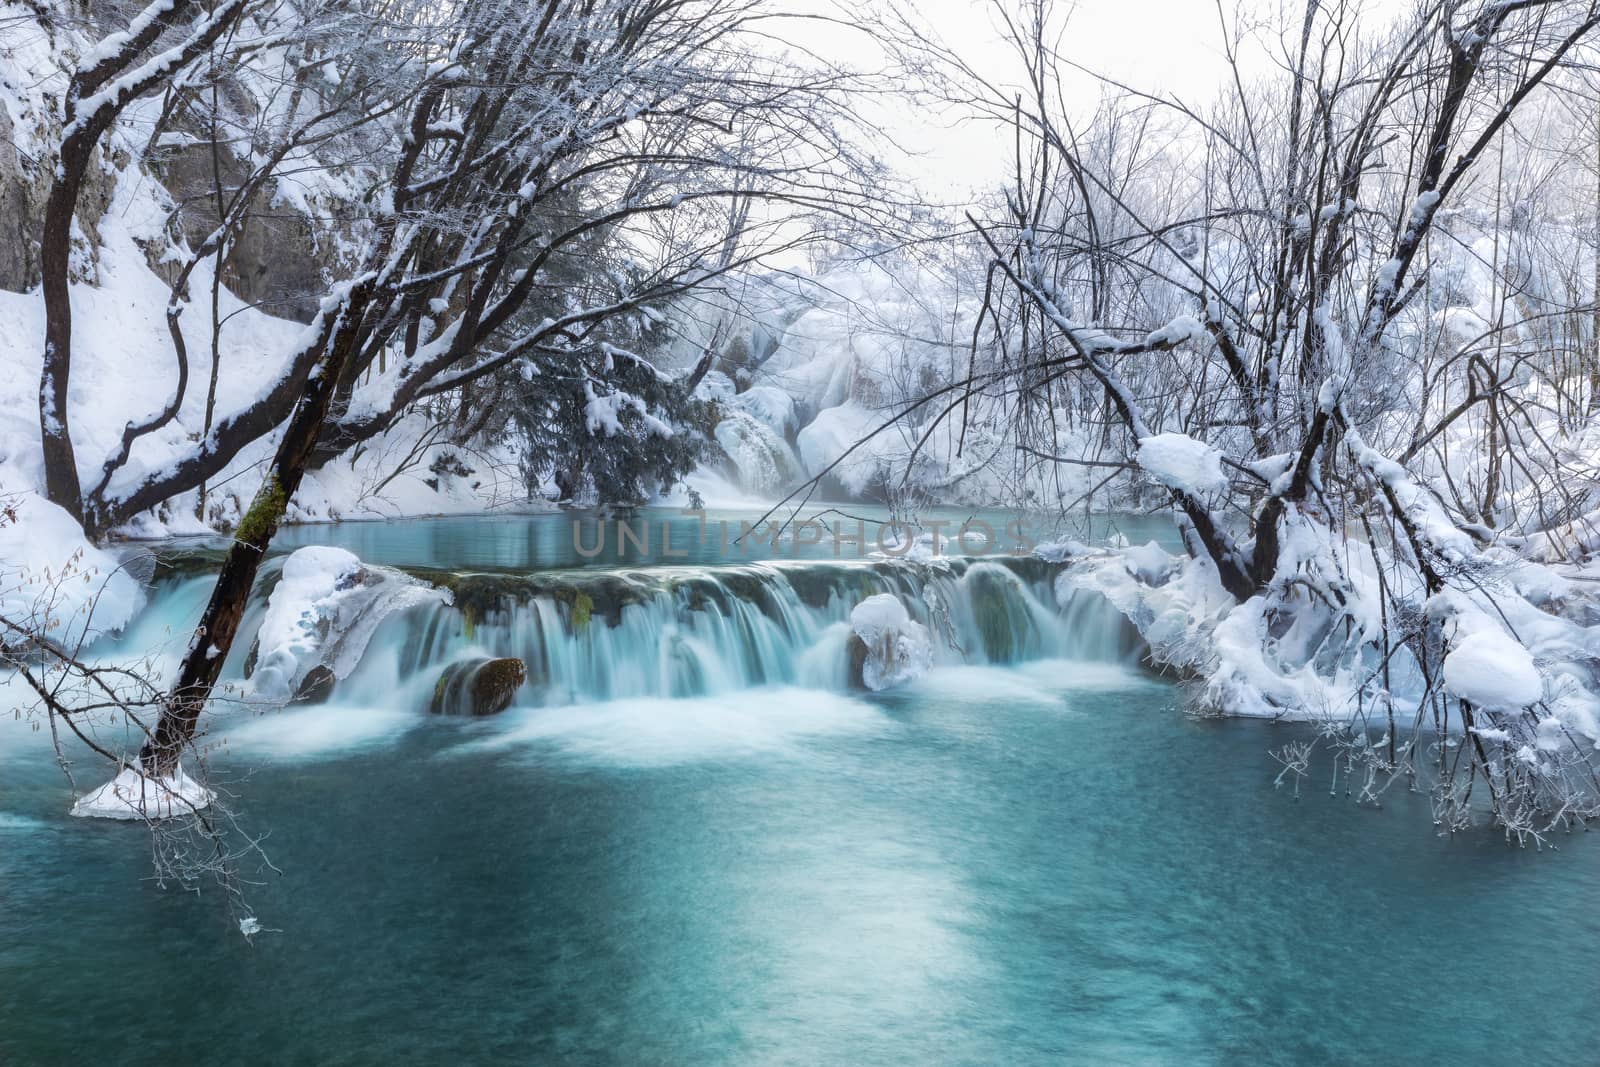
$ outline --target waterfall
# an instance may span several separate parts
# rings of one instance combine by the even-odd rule
[[[1098,595],[1079,592],[1058,606],[1053,586],[1061,567],[1030,556],[853,562],[768,561],[735,565],[563,570],[522,573],[412,569],[413,574],[451,591],[452,603],[424,603],[396,613],[379,625],[359,666],[335,686],[332,701],[423,708],[446,667],[461,660],[512,657],[525,662],[529,678],[515,699],[519,705],[562,705],[629,698],[717,695],[771,684],[840,689],[848,685],[849,612],[874,593],[894,594],[933,635],[935,664],[1005,664],[1045,658],[1124,662],[1137,656],[1139,642],[1120,615]],[[164,644],[181,645],[204,603],[210,579],[181,573],[159,580],[149,610],[115,644],[142,653]],[[240,678],[279,568],[269,565],[251,603],[224,674]]]

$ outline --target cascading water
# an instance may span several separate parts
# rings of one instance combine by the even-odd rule
[[[332,701],[425,709],[442,674],[454,662],[509,656],[525,662],[529,679],[515,697],[518,705],[562,705],[641,697],[712,696],[760,686],[789,685],[838,690],[849,686],[850,609],[873,594],[893,594],[932,635],[935,663],[1002,664],[1047,658],[1123,662],[1137,655],[1138,643],[1119,614],[1095,594],[1078,593],[1058,608],[1052,582],[1060,567],[1029,556],[852,562],[772,561],[724,566],[540,571],[526,573],[424,571],[412,573],[451,592],[452,602],[411,606],[380,623],[361,662],[333,691]],[[162,645],[161,634],[184,635],[203,604],[210,579],[192,576],[159,581],[149,611],[117,644],[143,650]],[[251,643],[281,568],[266,570],[224,674],[243,676]]]

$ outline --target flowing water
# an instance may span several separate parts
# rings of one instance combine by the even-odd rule
[[[42,735],[10,721],[0,731],[0,1063],[1223,1063],[1489,1062],[1592,1063],[1600,1059],[1590,1021],[1600,989],[1600,852],[1578,834],[1551,851],[1516,850],[1487,835],[1432,837],[1424,800],[1397,791],[1376,811],[1310,784],[1299,799],[1274,788],[1270,749],[1295,736],[1288,727],[1185,718],[1180,689],[1140,672],[1128,631],[1097,601],[1055,602],[1048,565],[999,553],[942,562],[836,559],[826,541],[735,556],[675,518],[655,513],[694,551],[575,552],[569,516],[299,527],[279,547],[328,542],[450,585],[456,603],[418,607],[383,621],[359,667],[323,706],[212,715],[211,767],[282,873],[263,872],[248,897],[266,932],[246,943],[220,900],[152,888],[140,828],[68,819],[69,795]],[[909,687],[872,695],[847,686],[846,622],[851,605],[872,592],[893,592],[935,631],[935,669]],[[481,721],[426,714],[434,683],[449,663],[484,654],[523,657],[531,678],[507,713]],[[206,593],[203,545],[168,556],[146,615],[105,654],[179,646]],[[1158,525],[1123,520],[1134,540],[1168,536]]]

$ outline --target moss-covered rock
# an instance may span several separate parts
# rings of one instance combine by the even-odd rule
[[[567,574],[540,578],[535,584],[535,592],[566,606],[569,625],[575,633],[588,625],[596,617],[603,619],[609,628],[620,625],[623,609],[628,606],[646,603],[658,593],[658,587],[623,574],[609,573]]]
[[[786,567],[783,571],[783,576],[803,604],[813,609],[823,609],[834,595],[842,590],[841,567],[823,565]]]
[[[523,660],[512,658],[463,660],[450,664],[441,675],[435,686],[429,711],[436,714],[483,716],[497,714],[510,706],[518,689],[527,681],[528,673]]]
[[[572,631],[576,633],[587,626],[593,613],[593,598],[586,592],[578,591],[571,602],[570,623]]]

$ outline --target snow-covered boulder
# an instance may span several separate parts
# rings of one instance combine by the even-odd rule
[[[904,605],[892,594],[877,594],[864,600],[852,610],[850,624],[859,645],[855,654],[861,657],[860,681],[866,688],[877,691],[909,682],[927,671],[932,666],[932,643],[926,627],[912,619]]]
[[[1121,550],[1124,565],[1130,574],[1149,586],[1162,585],[1181,565],[1181,559],[1167,553],[1156,541],[1152,540],[1141,546],[1130,546]]]
[[[283,565],[281,579],[271,595],[258,633],[254,667],[249,678],[254,696],[265,701],[284,703],[302,694],[315,677],[320,688],[330,684],[320,667],[341,679],[354,669],[379,623],[396,612],[428,601],[449,602],[448,592],[430,587],[397,571],[365,564],[349,551],[325,546],[307,546],[291,554]]]
[[[801,459],[810,475],[818,475],[838,460],[831,472],[851,495],[861,495],[888,472],[889,466],[883,453],[893,442],[890,435],[882,434],[869,440],[868,436],[881,425],[884,417],[852,401],[820,411],[812,422],[799,432],[797,440]]]

